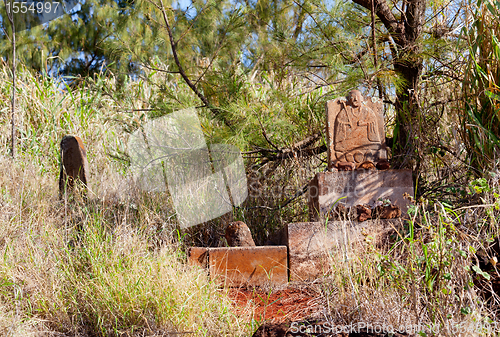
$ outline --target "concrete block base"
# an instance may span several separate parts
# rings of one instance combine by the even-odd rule
[[[233,247],[211,248],[194,247],[190,248],[188,255],[188,263],[191,265],[197,265],[203,268],[208,268],[211,279],[221,284],[228,286],[266,286],[270,285],[274,286],[283,285],[288,282],[288,271],[287,246],[257,246],[255,247]]]
[[[405,214],[409,205],[409,201],[402,196],[406,193],[413,197],[414,192],[412,176],[412,170],[356,170],[354,171],[322,172],[317,174],[311,181],[309,185],[309,217],[310,221],[319,221],[324,220],[326,215],[334,209],[337,205],[342,205],[348,207],[359,205],[370,205],[372,208],[378,202],[382,200],[390,200],[392,204],[398,206]]]
[[[325,223],[316,222],[292,223],[287,226],[287,237],[289,253],[290,281],[310,281],[331,273],[332,268],[339,259],[343,259],[347,256],[352,254],[352,247],[361,244],[376,244],[382,242],[395,229],[399,230],[402,226],[402,222],[398,219],[392,220],[369,220],[364,222],[336,221]]]

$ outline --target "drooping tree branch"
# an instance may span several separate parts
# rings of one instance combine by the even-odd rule
[[[159,0],[159,4],[153,4],[161,11],[169,39],[171,48],[175,63],[181,76],[190,89],[196,94],[203,103],[205,107],[209,108],[215,116],[220,117],[225,124],[230,127],[232,123],[226,118],[222,114],[222,110],[212,105],[209,101],[190,79],[187,75],[179,59],[177,51],[177,46],[180,39],[176,41],[174,39],[171,26],[163,2],[163,0]]]
[[[302,140],[293,144],[289,147],[277,148],[274,144],[269,142],[274,149],[268,149],[259,147],[255,150],[243,153],[244,155],[257,154],[259,155],[251,158],[261,158],[262,160],[259,165],[260,166],[265,165],[266,163],[279,161],[294,158],[305,158],[321,154],[328,150],[325,144],[314,147],[310,147],[313,145],[320,139],[322,134],[319,132],[305,138]]]

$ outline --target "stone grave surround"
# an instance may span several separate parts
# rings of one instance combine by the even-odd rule
[[[390,170],[390,164],[387,160],[382,104],[370,99],[364,99],[360,91],[352,90],[346,99],[340,98],[326,103],[326,122],[328,171],[317,173],[309,185],[309,210],[310,222],[287,224],[276,237],[275,243],[282,246],[253,246],[243,223],[229,225],[225,236],[229,242],[239,243],[241,247],[209,248],[191,248],[188,254],[189,263],[209,270],[210,277],[230,286],[254,286],[287,284],[288,280],[299,281],[311,281],[332,272],[333,256],[342,256],[351,245],[365,244],[367,237],[379,242],[402,225],[402,219],[396,219],[407,211],[409,200],[403,196],[413,196],[412,172],[408,170]],[[340,214],[345,218],[332,219],[331,215]],[[355,219],[349,216],[353,209],[357,212]],[[242,237],[233,239],[234,234]]]

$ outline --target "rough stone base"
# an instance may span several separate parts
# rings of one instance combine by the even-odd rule
[[[340,259],[351,258],[353,253],[352,246],[362,247],[358,244],[364,244],[375,245],[380,244],[387,238],[389,234],[402,227],[402,222],[398,219],[393,220],[369,220],[364,222],[336,221],[325,223],[316,222],[296,223],[289,224],[287,228],[287,237],[289,253],[290,281],[310,281],[330,273],[334,264]]]
[[[283,285],[288,282],[288,271],[287,250],[287,246],[259,246],[255,247],[236,247],[210,248],[194,247],[190,248],[188,255],[188,264],[193,265],[197,265],[203,268],[208,267],[211,279],[221,284],[228,286],[266,286],[270,285],[274,286]]]
[[[386,170],[382,171],[374,170],[356,170],[354,171],[322,172],[317,174],[311,181],[309,185],[309,215],[310,221],[319,221],[324,220],[326,215],[338,205],[342,205],[348,207],[359,205],[369,205],[372,207],[382,200],[390,200],[392,204],[400,207],[403,213],[406,213],[410,201],[402,196],[406,193],[412,197],[414,193],[412,174],[412,170]]]

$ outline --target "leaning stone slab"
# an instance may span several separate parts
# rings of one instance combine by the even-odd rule
[[[288,282],[288,273],[287,250],[287,246],[259,246],[255,247],[239,247],[217,248],[209,248],[209,268],[210,278],[219,283],[229,286],[263,286],[270,285],[274,286],[283,285]]]
[[[373,207],[380,201],[390,200],[392,204],[398,206],[405,214],[410,203],[410,200],[404,198],[405,193],[413,196],[414,192],[412,176],[412,170],[386,170],[382,171],[374,170],[357,170],[353,171],[323,172],[316,174],[309,184],[309,215],[310,221],[319,221],[325,219],[325,216],[338,205],[342,205],[346,207],[350,207],[358,205],[369,205]]]
[[[85,147],[82,140],[76,136],[65,135],[60,143],[61,149],[61,168],[59,180],[59,185],[60,195],[71,189],[74,187],[76,181],[80,180],[86,187],[87,183],[88,165]]]
[[[381,244],[396,229],[401,229],[401,220],[369,220],[361,223],[346,221],[336,221],[325,223],[317,222],[292,223],[287,225],[287,243],[289,250],[290,281],[311,281],[331,273],[334,267],[343,259],[352,258],[356,251],[351,247],[362,247],[367,244]]]

